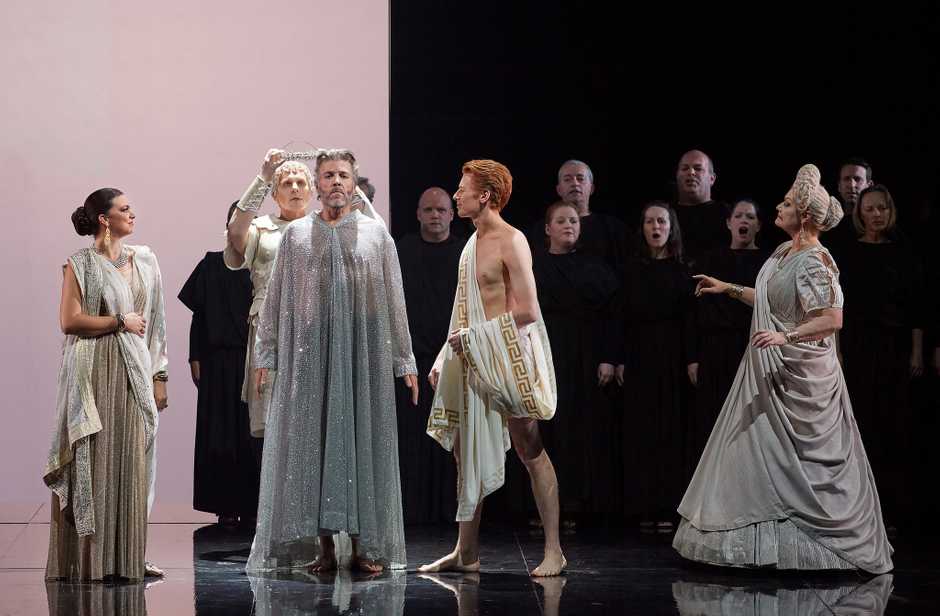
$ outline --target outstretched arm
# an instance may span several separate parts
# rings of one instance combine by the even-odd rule
[[[754,306],[755,292],[753,288],[728,283],[705,275],[700,274],[692,277],[698,281],[695,290],[695,296],[698,297],[708,294],[724,294],[741,301],[749,306]]]
[[[275,170],[284,160],[284,151],[273,149],[268,151],[263,161],[259,175],[254,179],[238,202],[234,217],[229,223],[227,233],[227,249],[225,253],[225,263],[229,268],[238,269],[242,267],[244,263],[250,225],[257,214],[263,201],[267,194]]]

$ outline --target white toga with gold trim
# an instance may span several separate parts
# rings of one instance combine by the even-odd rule
[[[459,330],[464,351],[460,357],[445,343],[435,363],[440,375],[426,432],[447,450],[452,450],[459,437],[459,468],[457,521],[471,521],[477,505],[483,498],[503,485],[505,476],[505,453],[511,446],[507,425],[508,417],[550,420],[555,412],[557,393],[551,350],[544,322],[540,313],[536,322],[519,329],[509,312],[487,321],[476,275],[476,232],[468,241],[461,255],[456,296],[449,331]]]

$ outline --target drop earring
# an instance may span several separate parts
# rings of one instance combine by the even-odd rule
[[[111,234],[109,225],[108,225],[105,232],[103,241],[104,245],[106,251],[110,254],[111,242]]]

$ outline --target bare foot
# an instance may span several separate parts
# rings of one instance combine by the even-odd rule
[[[536,577],[550,577],[560,575],[568,565],[564,555],[560,552],[546,552],[545,556],[541,564],[532,571],[531,576]]]
[[[423,573],[433,573],[450,571],[468,573],[475,573],[479,571],[480,567],[479,559],[475,563],[465,564],[462,561],[458,550],[444,556],[431,564],[419,566],[417,571]]]
[[[533,578],[534,582],[543,588],[543,616],[557,616],[559,612],[560,601],[562,596],[562,591],[567,581],[564,577],[558,576],[553,577],[543,577]]]
[[[381,563],[362,557],[355,556],[352,562],[352,568],[367,573],[379,573],[383,571],[384,567]]]
[[[324,555],[317,556],[317,559],[312,564],[307,567],[307,571],[312,574],[329,572],[337,570],[337,563],[335,555]]]
[[[545,596],[553,598],[560,597],[563,589],[567,582],[566,577],[556,576],[552,577],[542,577],[532,580],[543,588]]]
[[[480,578],[480,573],[461,574],[455,581],[452,577],[448,581],[435,574],[421,574],[417,577],[425,580],[429,580],[445,588],[453,593],[457,601],[457,616],[475,616],[479,615],[478,604],[478,593]]]

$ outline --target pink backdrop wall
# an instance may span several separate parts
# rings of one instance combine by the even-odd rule
[[[41,480],[53,420],[56,380],[62,337],[57,325],[62,263],[69,254],[89,244],[90,238],[76,236],[68,217],[92,190],[105,185],[123,189],[137,210],[137,230],[129,242],[151,245],[160,260],[165,283],[170,359],[169,408],[161,415],[157,502],[191,502],[195,396],[186,360],[190,314],[175,297],[193,267],[207,250],[221,250],[225,211],[256,174],[266,149],[298,140],[355,150],[363,171],[378,187],[377,208],[387,217],[388,171],[388,9],[386,0],[281,0],[275,3],[238,0],[204,0],[152,2],[13,0],[0,7],[0,72],[5,92],[0,98],[0,188],[6,229],[0,242],[0,258],[6,267],[0,312],[0,396],[0,503],[45,501],[49,496]]]

